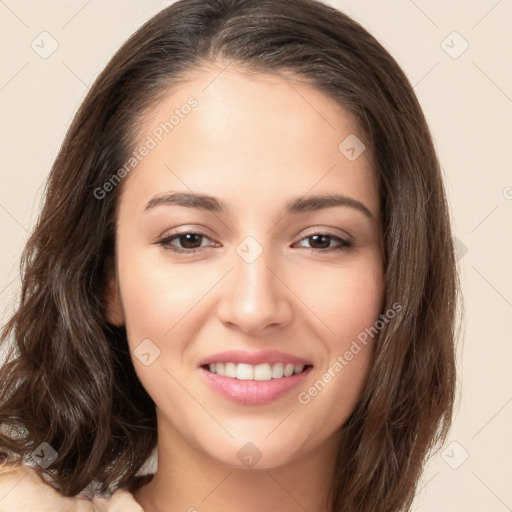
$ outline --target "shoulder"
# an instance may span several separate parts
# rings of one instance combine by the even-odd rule
[[[69,497],[63,497],[50,485],[40,478],[34,468],[25,465],[20,467],[6,466],[0,466],[0,511],[5,512],[17,512],[31,510],[36,510],[40,512],[93,512],[99,509],[106,512],[143,512],[142,508],[136,502],[132,494],[125,489],[120,489],[113,493],[110,499],[95,497],[91,500],[85,496]]]
[[[138,504],[133,495],[126,489],[119,489],[114,492],[108,501],[103,498],[94,498],[92,503],[96,506],[94,510],[99,510],[107,512],[144,512],[143,508]]]
[[[63,497],[52,487],[38,476],[37,472],[31,466],[21,466],[17,467],[0,467],[0,510],[3,512],[12,512],[24,510],[38,510],[38,512],[48,512],[52,511],[67,512],[88,512],[93,510],[92,504],[73,498]]]

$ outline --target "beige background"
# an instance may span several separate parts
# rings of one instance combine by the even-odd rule
[[[512,336],[512,171],[512,80],[510,62],[512,51],[512,2],[508,0],[441,1],[411,0],[378,1],[332,0],[328,3],[345,11],[375,35],[403,67],[416,91],[433,132],[444,171],[459,250],[459,260],[466,312],[463,340],[459,347],[460,393],[455,422],[446,448],[429,462],[413,511],[471,512],[512,510]],[[14,308],[19,285],[18,261],[24,242],[36,219],[40,205],[42,187],[70,121],[94,79],[121,44],[142,23],[171,2],[160,0],[126,0],[122,2],[91,0],[44,1],[0,0],[0,156],[0,236],[2,241],[0,260],[0,320],[5,321]],[[51,37],[59,44],[57,50],[45,60],[31,48],[32,41],[42,46],[41,37],[45,37],[45,49],[51,48]],[[45,30],[50,36],[39,36]]]

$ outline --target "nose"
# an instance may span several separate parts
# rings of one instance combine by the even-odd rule
[[[218,316],[223,323],[232,328],[236,328],[247,334],[256,335],[262,334],[272,327],[278,330],[291,322],[293,312],[292,303],[293,294],[289,287],[286,277],[279,271],[280,267],[271,256],[271,251],[264,249],[254,261],[245,257],[243,253],[234,252],[233,259],[234,268],[227,276],[223,283],[221,302],[218,309]]]

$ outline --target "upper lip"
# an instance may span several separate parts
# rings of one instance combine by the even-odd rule
[[[241,350],[229,350],[206,357],[199,362],[199,366],[202,366],[214,363],[223,363],[227,362],[240,363],[244,363],[253,365],[257,365],[267,363],[272,364],[277,363],[292,364],[297,365],[301,364],[305,366],[313,364],[309,360],[283,352],[274,350],[264,350],[252,352]]]

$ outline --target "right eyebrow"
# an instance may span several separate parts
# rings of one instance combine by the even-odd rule
[[[167,192],[167,193],[156,195],[146,204],[145,209],[146,210],[162,205],[173,205],[199,209],[217,213],[226,213],[229,209],[227,205],[219,199],[209,195],[184,192]]]

